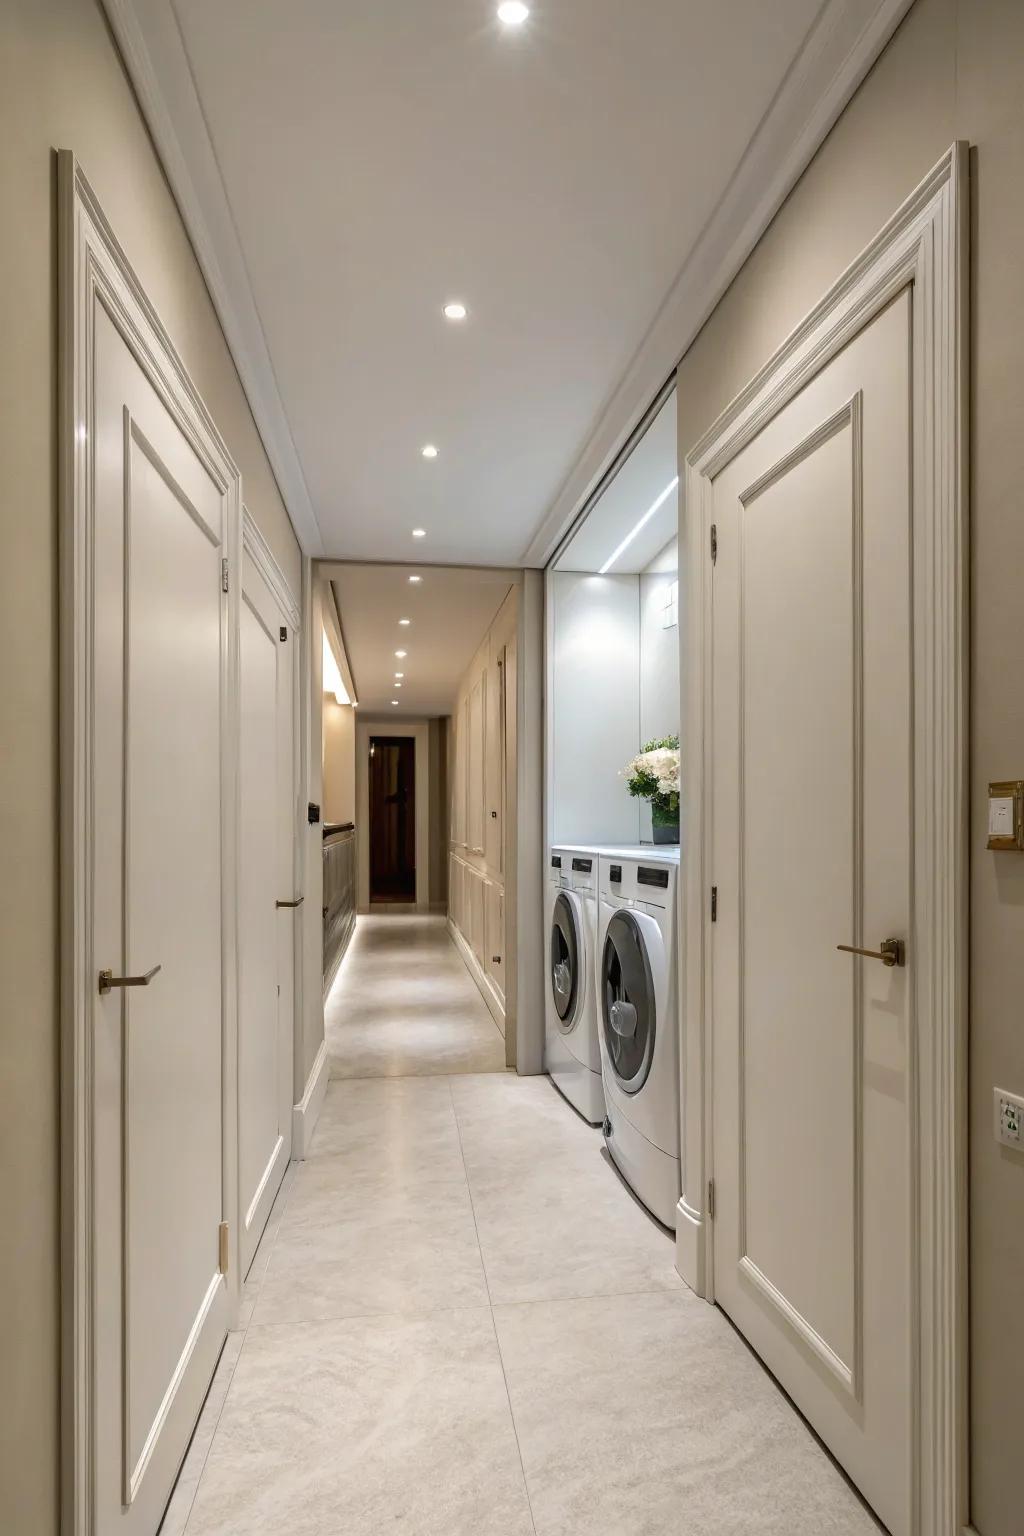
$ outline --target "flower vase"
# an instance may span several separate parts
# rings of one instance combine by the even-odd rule
[[[659,806],[656,801],[652,801],[652,821],[653,843],[657,845],[680,845],[678,809],[672,810]]]

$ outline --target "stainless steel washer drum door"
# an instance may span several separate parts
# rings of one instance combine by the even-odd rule
[[[561,892],[556,899],[552,913],[550,987],[560,1026],[564,1033],[570,1031],[576,1023],[577,1003],[580,991],[580,972],[583,944],[580,928],[578,902],[565,892]]]
[[[642,1088],[648,1076],[653,1058],[656,1029],[656,1006],[654,981],[643,933],[634,915],[626,909],[615,912],[608,924],[602,960],[601,994],[602,1020],[606,1052],[618,1083],[626,1093],[636,1093]]]

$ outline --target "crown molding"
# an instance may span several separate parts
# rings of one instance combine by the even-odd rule
[[[280,393],[236,227],[171,0],[150,0],[142,6],[135,0],[101,0],[204,277],[297,538],[304,552],[314,557],[323,554],[322,537]]]
[[[731,283],[911,5],[912,0],[826,0],[818,16],[744,154],[726,190],[694,244],[626,372],[604,408],[589,439],[523,554],[524,566],[546,566],[563,537],[609,471],[656,396]]]

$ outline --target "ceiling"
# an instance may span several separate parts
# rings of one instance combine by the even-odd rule
[[[488,0],[104,0],[201,262],[289,510],[306,552],[340,558],[490,564],[543,564],[910,3],[903,0],[537,0],[520,30],[503,28]],[[469,319],[453,326],[440,311],[454,297],[469,305]],[[430,463],[419,452],[428,441],[440,450]],[[411,528],[428,533],[413,552]]]
[[[448,715],[452,710],[456,689],[515,579],[515,571],[422,566],[331,564],[322,568],[332,584],[361,715],[382,714],[399,717]],[[395,671],[405,672],[401,689],[394,688]],[[420,583],[409,583],[410,574],[422,576]],[[400,648],[409,654],[402,660],[394,655]],[[403,616],[412,620],[407,628],[399,624]]]
[[[556,569],[577,572],[601,572],[610,560],[610,574],[634,574],[645,570],[678,534],[678,473],[676,392],[672,389],[636,447],[589,510],[585,520],[556,561]]]

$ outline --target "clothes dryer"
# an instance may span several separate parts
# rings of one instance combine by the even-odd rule
[[[550,852],[547,872],[545,1066],[555,1086],[586,1120],[595,1125],[602,1123],[605,1112],[595,989],[597,917],[598,850],[585,847],[555,847]]]
[[[599,861],[598,986],[599,1035],[606,1109],[605,1134],[608,1151],[628,1184],[657,1219],[674,1230],[680,1190],[680,1050],[676,976],[676,895],[679,849],[655,848],[602,851]]]

